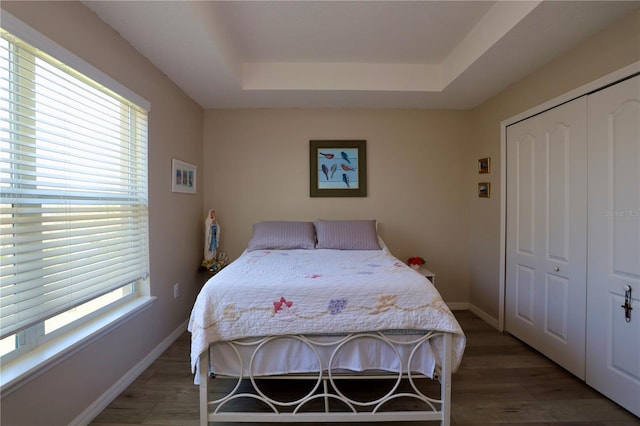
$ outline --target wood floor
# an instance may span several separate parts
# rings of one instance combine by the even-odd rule
[[[585,426],[640,426],[640,419],[621,408],[546,358],[510,336],[498,332],[468,311],[455,311],[456,315],[467,336],[467,345],[462,363],[453,380],[452,426],[474,425]],[[198,424],[198,390],[189,371],[189,334],[185,333],[148,369],[99,415],[91,424],[95,426],[150,425],[166,425],[189,426]],[[397,423],[405,426],[419,423]]]

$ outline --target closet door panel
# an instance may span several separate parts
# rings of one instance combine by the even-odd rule
[[[569,150],[570,146],[571,130],[566,125],[560,124],[552,130],[545,144],[548,168],[548,173],[546,182],[548,227],[547,231],[548,239],[547,255],[549,261],[557,261],[565,263],[569,261],[568,257],[570,222],[569,214],[570,208],[569,204],[570,196],[569,184],[570,178]]]
[[[562,265],[563,271],[569,263],[569,257],[571,221],[569,216],[571,195],[569,186],[571,166],[569,159],[570,144],[572,135],[571,127],[563,123],[557,123],[555,127],[550,131],[545,141],[546,162],[548,169],[545,182],[547,227],[546,232],[546,256],[547,264],[552,265],[553,271],[545,275],[545,313],[544,332],[552,338],[555,338],[566,344],[569,339],[568,333],[569,309],[569,291],[570,281],[566,275],[562,276],[555,269]]]
[[[587,383],[640,417],[640,77],[635,77],[595,93],[589,97],[589,224],[588,228],[589,244],[587,318]],[[624,309],[627,304],[633,309]],[[625,289],[631,289],[630,295]]]
[[[534,308],[535,304],[534,297],[536,263],[535,252],[535,214],[534,183],[536,178],[535,171],[535,138],[527,133],[513,143],[516,165],[513,182],[516,188],[517,196],[514,209],[518,212],[514,215],[515,235],[515,250],[513,254],[515,273],[514,293],[515,303],[515,316],[522,322],[521,327],[532,327],[534,323]]]
[[[535,138],[531,135],[526,133],[514,141],[515,159],[517,165],[513,182],[515,185],[516,206],[517,210],[514,219],[517,223],[516,227],[517,231],[516,238],[517,253],[522,256],[530,256],[535,256],[535,205],[536,201],[534,197],[535,193],[536,168],[535,161]],[[529,258],[533,261],[533,257]]]
[[[517,266],[517,273],[515,287],[516,308],[515,315],[520,321],[531,327],[534,325],[534,307],[535,269],[521,264]]]
[[[539,136],[533,126],[516,125],[507,129],[509,142],[507,163],[511,165],[508,169],[509,202],[508,207],[508,246],[507,265],[508,285],[506,294],[508,314],[506,320],[507,331],[536,347],[540,344],[539,340],[538,325],[542,320],[540,306],[544,303],[542,294],[538,289],[539,274],[542,267],[539,253],[540,249],[539,222],[536,213],[539,209],[541,200],[535,188],[545,184],[539,169],[540,142]]]
[[[611,154],[611,162],[609,166],[612,198],[613,240],[613,250],[611,254],[615,273],[624,275],[629,274],[637,278],[640,274],[640,239],[633,240],[633,236],[640,236],[640,210],[640,148],[640,137],[638,129],[640,113],[637,100],[629,99],[609,116],[609,135],[608,148]]]
[[[586,98],[581,98],[508,127],[507,132],[507,241],[505,327],[507,331],[540,351],[579,377],[584,378],[584,356],[586,288],[586,185]],[[573,183],[581,180],[582,184],[574,188]]]
[[[638,331],[639,322],[637,318],[631,321],[629,326],[618,320],[612,324],[611,349],[611,368],[624,377],[634,381],[640,380],[640,362],[637,361],[640,359],[640,339],[629,339],[629,330],[634,328]],[[624,303],[624,298],[620,297],[611,297],[609,301],[610,314],[619,315],[620,308]]]
[[[568,300],[570,281],[566,278],[551,274],[547,274],[546,285],[546,304],[547,308],[546,313],[544,331],[549,335],[567,344],[570,337],[568,334],[568,321],[570,314],[569,309],[570,301]]]

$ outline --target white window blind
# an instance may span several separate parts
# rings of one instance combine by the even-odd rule
[[[118,288],[145,279],[148,273],[147,126],[147,111],[12,35],[0,28],[0,332],[1,337],[10,335]]]

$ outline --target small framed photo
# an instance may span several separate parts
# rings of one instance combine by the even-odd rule
[[[478,183],[478,197],[485,198],[490,198],[490,185],[492,185],[488,182],[480,182],[482,183]]]
[[[481,174],[485,174],[490,172],[490,157],[485,157],[487,158],[482,158],[478,160],[478,172]]]
[[[196,192],[196,166],[176,159],[172,159],[172,192],[195,194]]]

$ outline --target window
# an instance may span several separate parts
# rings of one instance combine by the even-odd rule
[[[3,28],[0,32],[0,353],[3,361],[13,359],[138,294],[148,275],[147,118],[147,110],[15,36]]]

